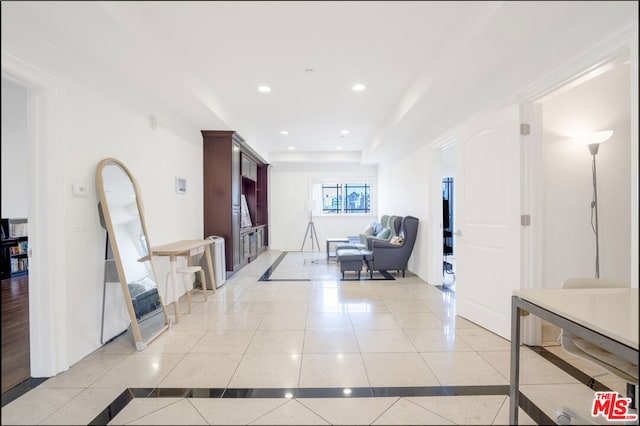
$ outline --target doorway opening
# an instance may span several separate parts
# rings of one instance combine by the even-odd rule
[[[2,279],[1,283],[2,319],[2,377],[1,386],[3,394],[31,377],[30,357],[29,284],[28,266],[29,262],[29,234],[27,230],[29,212],[29,191],[30,187],[28,129],[28,88],[3,76],[2,81],[2,242]]]
[[[454,177],[444,177],[442,181],[442,206],[443,218],[442,222],[443,240],[443,285],[447,286],[451,288],[455,283],[455,265],[453,229],[454,229]]]

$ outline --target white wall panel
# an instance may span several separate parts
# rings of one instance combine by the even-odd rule
[[[428,245],[430,204],[434,202],[434,196],[441,204],[441,193],[435,194],[429,194],[429,184],[434,177],[433,170],[439,167],[439,152],[429,147],[425,146],[413,152],[408,152],[400,161],[383,161],[379,166],[379,211],[383,214],[393,214],[402,216],[411,215],[419,218],[418,235],[408,266],[409,270],[427,281],[434,282],[429,277],[430,272],[439,266],[432,263],[435,263]],[[441,272],[442,266],[440,262],[439,267]],[[438,244],[442,245],[442,239]]]
[[[297,251],[301,249],[309,220],[309,212],[306,208],[306,203],[310,196],[310,189],[313,182],[325,179],[333,179],[344,182],[349,180],[353,182],[363,178],[370,179],[375,185],[377,166],[362,166],[355,163],[347,164],[334,163],[304,164],[275,163],[270,170],[269,244],[271,249],[290,251]],[[358,235],[370,223],[375,220],[379,220],[380,214],[387,214],[386,211],[378,209],[379,215],[375,212],[376,200],[372,192],[372,215],[354,215],[324,216],[314,215],[313,219],[321,250],[325,250],[326,237],[342,237]],[[308,238],[304,246],[304,251],[311,250],[311,242]]]

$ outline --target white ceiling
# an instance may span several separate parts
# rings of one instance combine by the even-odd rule
[[[267,159],[283,160],[303,152],[334,151],[339,146],[346,157],[374,162],[398,149],[427,143],[482,109],[513,101],[519,92],[533,85],[567,61],[593,48],[596,44],[638,22],[637,2],[434,2],[402,1],[344,2],[246,2],[2,2],[3,40],[5,25],[24,18],[39,21],[41,30],[49,33],[51,45],[61,60],[72,61],[79,75],[103,76],[100,86],[109,88],[109,81],[132,88],[168,105],[201,129],[235,129]],[[350,87],[359,81],[368,87],[364,92],[353,92]],[[270,93],[258,93],[257,87],[264,84],[273,88]],[[342,129],[350,130],[348,135],[341,137]]]

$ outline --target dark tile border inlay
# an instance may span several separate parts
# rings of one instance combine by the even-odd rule
[[[296,398],[298,393],[298,388],[232,388],[224,390],[224,391],[221,397],[224,398]]]
[[[136,395],[138,390],[136,389],[126,389],[108,406],[89,423],[89,425],[106,425],[123,409],[136,397],[145,397],[141,395]],[[144,395],[148,396],[148,393]]]
[[[436,386],[414,387],[361,387],[349,388],[349,393],[345,392],[345,388],[190,388],[129,388],[122,393],[93,420],[90,425],[108,424],[133,398],[164,398],[168,397],[181,398],[349,398],[372,397],[409,397],[466,396],[509,395],[509,385],[480,385],[478,386]],[[610,389],[547,350],[543,347],[533,346],[529,348],[595,391],[606,391]],[[555,424],[554,420],[549,417],[533,402],[520,392],[520,407],[536,424]]]
[[[198,398],[353,398],[376,397],[435,397],[503,395],[508,396],[509,392],[509,385],[489,385],[485,386],[435,386],[413,387],[361,387],[349,388],[347,393],[344,388],[193,388],[131,388],[124,391],[89,424],[93,425],[108,424],[133,398],[160,398],[167,397]],[[552,420],[525,396],[521,392],[520,397],[520,406],[537,424],[555,424]]]
[[[284,252],[280,254],[280,255],[274,262],[263,274],[258,280],[259,281],[270,281],[270,277],[273,273],[277,267],[284,259],[284,258],[288,252]]]
[[[3,407],[21,396],[26,393],[35,388],[48,379],[49,378],[37,378],[31,377],[10,389],[2,394],[1,399],[1,403],[2,407]]]
[[[445,293],[449,293],[455,295],[455,291],[450,288],[449,287],[442,284],[440,285],[433,285],[442,292]]]
[[[549,417],[536,405],[521,392],[520,391],[519,398],[519,406],[536,424],[541,425],[553,425],[557,424],[554,420]]]
[[[92,425],[106,425],[135,398],[164,398],[168,397],[179,398],[347,398],[370,397],[423,397],[446,396],[495,395],[509,395],[509,385],[487,385],[485,386],[442,386],[420,387],[363,387],[349,388],[350,392],[345,394],[345,388],[149,388],[127,388],[110,404],[88,424]],[[596,391],[612,391],[609,388],[541,346],[526,346],[583,384]],[[536,424],[555,424],[554,420],[550,418],[537,406],[520,391],[520,407]],[[2,407],[44,382],[49,378],[31,378],[2,394]],[[287,252],[283,252],[263,276],[267,278],[284,258]]]
[[[545,348],[540,346],[527,346],[528,348],[537,353],[545,359],[553,364],[583,384],[596,391],[611,391],[613,390],[596,380],[592,377],[570,364]]]
[[[278,282],[309,282],[313,280],[307,278],[299,278],[301,279],[291,278],[271,279],[271,276],[279,265],[284,259],[284,257],[290,252],[282,252],[278,258],[274,262],[263,274],[258,280],[260,282],[269,282],[273,281]],[[357,281],[396,280],[388,271],[379,271],[383,278],[368,278],[369,274],[367,273],[362,273],[360,278],[349,278],[339,279],[339,281]]]

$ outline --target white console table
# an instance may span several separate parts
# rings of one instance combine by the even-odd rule
[[[512,298],[511,321],[511,351],[509,424],[518,424],[519,388],[520,334],[520,317],[523,310],[602,347],[608,351],[634,363],[638,363],[638,302],[639,292],[637,288],[613,289],[540,289],[514,290]]]

